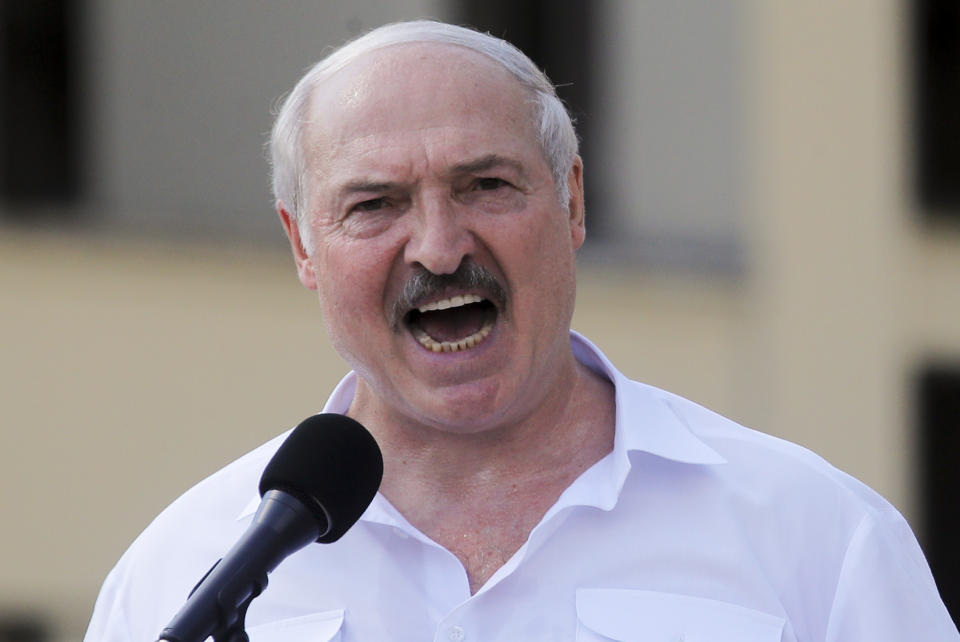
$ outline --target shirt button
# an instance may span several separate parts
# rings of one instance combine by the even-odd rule
[[[448,633],[448,637],[451,642],[461,642],[465,639],[466,635],[465,631],[462,627],[458,626],[454,626],[449,629]]]

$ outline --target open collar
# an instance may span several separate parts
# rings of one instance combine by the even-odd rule
[[[682,417],[675,412],[664,392],[656,388],[633,381],[623,375],[595,345],[579,333],[570,331],[571,348],[578,361],[615,385],[616,419],[614,449],[605,460],[612,485],[608,486],[607,499],[598,503],[612,505],[630,470],[630,453],[636,451],[644,452],[683,464],[704,465],[721,464],[727,462],[722,456],[693,433]],[[328,398],[322,412],[345,414],[349,408],[355,394],[358,375],[351,371],[339,383]],[[401,527],[410,527],[403,518],[379,493],[361,519]],[[255,494],[237,518],[242,519],[255,513],[260,501],[259,495]],[[284,440],[276,439],[271,442],[278,446]]]
[[[693,433],[683,418],[674,411],[668,400],[668,395],[659,389],[631,380],[621,373],[594,344],[577,332],[571,331],[571,347],[576,358],[584,365],[613,383],[616,391],[616,427],[614,452],[643,451],[666,459],[689,464],[714,464],[725,463],[725,459]]]

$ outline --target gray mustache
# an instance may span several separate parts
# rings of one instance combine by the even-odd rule
[[[480,265],[465,262],[461,264],[454,273],[438,275],[421,268],[406,281],[393,307],[394,324],[399,324],[408,311],[420,305],[422,301],[450,289],[479,290],[500,309],[504,308],[507,296],[504,288],[490,271]]]

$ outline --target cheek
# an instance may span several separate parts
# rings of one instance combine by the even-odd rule
[[[518,258],[526,262],[531,274],[557,275],[557,272],[565,269],[571,264],[575,250],[569,226],[565,224],[565,220],[560,220],[556,212],[551,212],[546,218],[545,225],[533,227],[518,234],[514,238]]]
[[[378,248],[366,247],[361,248],[351,243],[326,248],[317,255],[318,296],[329,326],[349,329],[357,326],[360,319],[367,323],[376,315],[381,315],[384,286],[390,268],[380,257],[385,256]]]
[[[320,276],[320,286],[318,290],[322,306],[328,313],[348,315],[353,314],[361,314],[365,312],[365,306],[360,304],[370,296],[371,283],[370,278],[360,266],[350,266],[346,265],[340,267],[335,271],[328,272]]]
[[[499,258],[516,297],[517,311],[520,317],[515,320],[521,323],[529,323],[541,327],[564,323],[572,313],[575,272],[574,253],[569,226],[545,216],[544,225],[512,228],[512,234],[501,236],[501,248],[509,248],[509,254],[501,252]],[[551,212],[551,216],[557,217],[557,212]]]

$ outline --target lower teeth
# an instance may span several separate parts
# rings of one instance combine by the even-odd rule
[[[483,341],[490,333],[493,327],[492,321],[488,321],[475,333],[457,341],[437,341],[431,337],[419,327],[413,327],[413,333],[418,342],[426,348],[435,352],[455,352],[469,349],[474,347]]]

